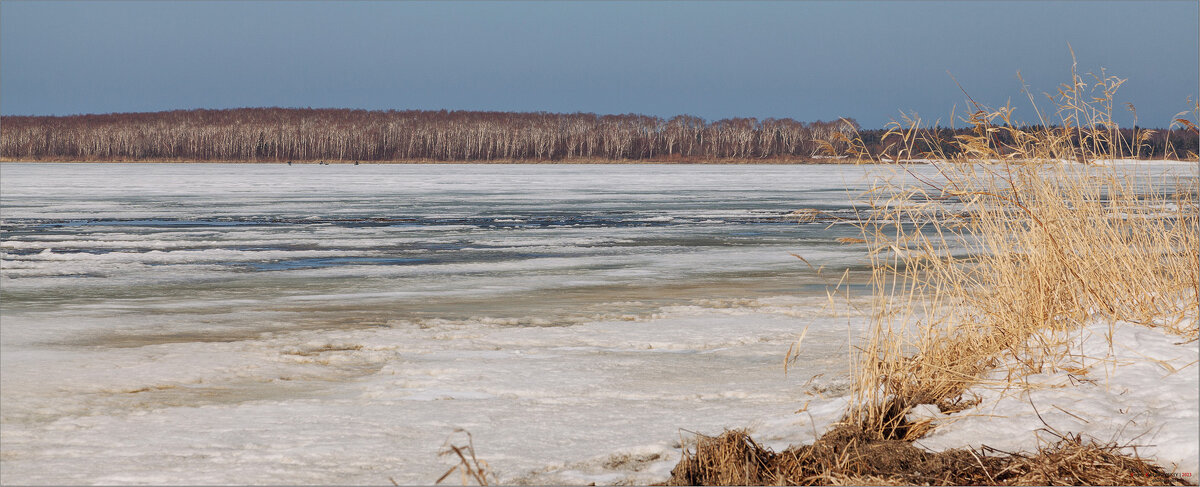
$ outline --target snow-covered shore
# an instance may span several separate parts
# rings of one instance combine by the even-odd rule
[[[1194,484],[1200,469],[1200,411],[1197,400],[1200,393],[1200,344],[1163,331],[1129,323],[1116,323],[1110,328],[1108,323],[1095,322],[1076,333],[1076,346],[1073,358],[1056,369],[1026,377],[1024,383],[1007,384],[1001,366],[966,394],[980,399],[978,405],[950,415],[941,414],[934,408],[924,408],[909,415],[914,419],[923,418],[933,419],[938,428],[915,444],[933,451],[956,448],[987,446],[1009,452],[1028,451],[1057,440],[1056,434],[1079,434],[1102,443],[1117,443],[1126,454],[1139,456]]]
[[[919,405],[908,415],[911,421],[932,420],[936,428],[913,444],[932,452],[950,449],[990,447],[1002,452],[1031,453],[1058,440],[1057,435],[1080,435],[1085,444],[1090,438],[1100,444],[1116,443],[1124,454],[1134,455],[1159,466],[1182,481],[1196,484],[1200,469],[1200,410],[1196,396],[1200,393],[1200,342],[1183,339],[1162,329],[1121,322],[1111,325],[1098,320],[1074,333],[1073,359],[1013,384],[1005,380],[1006,364],[999,366],[963,395],[969,400],[978,399],[977,405],[946,415],[932,405]],[[638,471],[619,475],[601,468],[614,457],[608,455],[549,469],[521,480],[537,483],[576,483],[657,482],[666,480],[679,457],[679,448],[649,447],[623,453],[633,458],[657,460],[638,465]],[[847,412],[849,397],[840,396],[814,400],[803,405],[800,412],[745,425],[757,442],[776,451],[811,442]]]

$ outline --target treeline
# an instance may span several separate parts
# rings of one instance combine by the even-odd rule
[[[1200,138],[1194,128],[1157,129],[1129,128],[1106,130],[1103,126],[1091,127],[1086,131],[1066,130],[1058,126],[1047,127],[1035,125],[1015,127],[1026,133],[1035,134],[1047,131],[1066,138],[1068,145],[1078,148],[1082,143],[1103,153],[1118,152],[1122,157],[1148,159],[1195,159],[1200,150]],[[920,157],[924,154],[940,154],[950,157],[958,156],[961,146],[957,141],[959,137],[980,135],[976,128],[958,128],[932,127],[919,130],[919,136],[915,137],[910,149],[909,157]],[[881,128],[857,131],[858,147],[874,157],[885,156],[896,153],[898,147],[904,147],[904,136]],[[1013,148],[1018,144],[1009,130],[1000,129],[989,134],[989,144],[1000,154],[1016,152]],[[1104,137],[1098,140],[1088,135],[1103,131]]]
[[[13,116],[0,118],[0,156],[9,159],[261,161],[377,161],[410,160],[463,161],[593,159],[616,160],[700,160],[723,159],[807,158],[822,154],[823,144],[844,145],[840,136],[858,127],[853,120],[802,122],[790,119],[731,118],[709,122],[698,117],[682,115],[668,119],[634,114],[616,115],[455,111],[375,111],[336,109],[247,108],[223,110],[199,110],[66,116]]]
[[[901,139],[882,130],[862,130],[853,119],[801,122],[789,118],[777,119],[734,118],[709,121],[685,114],[668,119],[634,114],[615,115],[457,111],[376,111],[331,109],[244,108],[224,110],[203,110],[64,116],[0,116],[0,157],[10,160],[352,161],[401,161],[405,160],[472,161],[651,160],[673,161],[748,160],[810,160],[846,149],[848,139],[857,138],[871,155],[887,154]],[[1157,130],[1140,144],[1139,158],[1187,157],[1200,151],[1194,131]],[[938,128],[925,130],[947,156],[956,156],[957,144],[950,143],[958,136],[971,134],[973,129]],[[996,131],[995,143],[1003,147],[1007,131]],[[1123,140],[1133,140],[1133,129],[1121,129]],[[1121,147],[1128,157],[1135,156],[1133,148]],[[918,151],[936,149],[927,145]]]

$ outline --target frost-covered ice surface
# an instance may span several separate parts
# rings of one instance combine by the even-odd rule
[[[683,428],[711,432],[787,415],[806,398],[803,376],[782,377],[778,366],[782,347],[794,337],[795,317],[733,307],[722,317],[696,309],[679,309],[645,321],[608,321],[561,327],[518,327],[495,325],[392,326],[375,330],[281,334],[230,343],[215,342],[143,346],[124,352],[61,353],[38,361],[39,352],[5,352],[5,476],[15,482],[190,483],[381,483],[391,476],[401,483],[430,484],[445,468],[434,455],[456,426],[472,431],[481,456],[497,469],[503,482],[514,482],[549,467],[535,483],[661,480],[678,457],[672,442]],[[600,455],[603,466],[630,452],[659,454],[651,469],[617,462],[614,467],[575,471],[569,466]],[[844,364],[833,356],[813,359],[812,369],[836,370]],[[845,387],[830,381],[817,381],[812,387]],[[18,367],[25,362],[40,362],[40,369]]]
[[[691,431],[712,434],[748,426],[758,440],[775,449],[810,440],[844,412],[848,345],[863,330],[864,314],[850,306],[827,307],[826,284],[849,270],[852,282],[866,282],[862,245],[836,242],[856,235],[849,196],[868,187],[871,168],[856,166],[559,166],[446,165],[418,166],[151,164],[0,164],[0,483],[268,484],[429,484],[449,467],[436,453],[457,428],[469,429],[480,454],[507,484],[649,483],[666,479]],[[807,327],[802,355],[785,377],[781,366],[786,350]],[[798,221],[793,211],[819,209],[817,219]],[[789,252],[825,268],[820,278]]]
[[[4,483],[360,483],[431,484],[448,466],[436,453],[458,426],[471,431],[480,454],[506,482],[561,483],[662,481],[678,457],[681,428],[708,434],[756,424],[810,433],[841,412],[831,404],[825,414],[791,414],[808,400],[839,396],[846,388],[847,342],[862,326],[855,310],[826,308],[825,282],[789,253],[801,254],[836,279],[844,269],[862,273],[861,246],[836,243],[856,230],[834,219],[852,217],[848,196],[868,185],[862,168],[819,166],[467,166],[0,164],[0,394],[0,480]],[[783,354],[806,326],[805,357],[784,377]],[[792,211],[811,208],[824,212],[816,221],[798,223]]]
[[[986,382],[969,390],[967,397],[979,396],[980,405],[951,415],[939,414],[935,408],[918,411],[912,416],[934,419],[939,426],[930,435],[917,441],[918,445],[933,450],[985,445],[1008,452],[1027,451],[1058,440],[1053,432],[1082,434],[1103,443],[1116,442],[1126,453],[1139,455],[1194,483],[1200,473],[1200,409],[1197,405],[1200,392],[1200,344],[1163,331],[1129,323],[1108,324],[1097,322],[1074,333],[1075,357],[1068,366],[1029,376],[1025,385],[1007,387],[1003,376],[997,372]]]

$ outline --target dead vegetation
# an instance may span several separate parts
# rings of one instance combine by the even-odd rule
[[[459,472],[462,485],[472,485],[487,486],[495,482],[496,478],[488,463],[477,458],[472,435],[464,429],[456,428],[453,433],[466,435],[466,444],[454,444],[453,436],[446,441],[438,455],[442,457],[449,457],[457,460],[455,464],[436,480],[434,484],[440,484],[455,472]],[[397,483],[392,479],[393,484]]]
[[[1195,179],[1168,182],[1110,162],[1129,150],[1136,154],[1151,135],[1135,129],[1128,139],[1113,120],[1114,93],[1124,80],[1102,75],[1087,82],[1072,69],[1072,80],[1052,96],[1061,130],[1052,130],[1039,110],[1040,125],[1022,129],[1012,122],[1011,106],[992,109],[970,100],[970,134],[943,141],[914,117],[892,127],[900,143],[874,154],[857,138],[843,141],[860,161],[931,161],[939,176],[922,176],[902,163],[868,192],[870,217],[859,224],[872,262],[874,296],[870,330],[854,356],[851,406],[842,422],[813,443],[773,453],[738,430],[700,439],[695,452],[686,452],[669,483],[681,485],[1188,485],[1164,470],[1126,453],[1122,446],[1049,430],[1058,440],[1031,453],[1003,452],[989,448],[928,453],[912,443],[935,427],[928,422],[910,423],[904,418],[920,404],[935,404],[944,412],[962,411],[979,401],[963,392],[999,367],[1002,387],[1019,388],[1028,374],[1081,368],[1077,329],[1088,323],[1110,323],[1121,322],[1162,329],[1193,342],[1200,331],[1195,315],[1200,299],[1200,187]],[[1181,118],[1176,122],[1190,129],[1195,125]]]
[[[1123,147],[1137,147],[1145,137],[1135,133],[1133,141],[1122,138],[1112,114],[1113,98],[1123,79],[1098,75],[1090,83],[1072,69],[1072,80],[1052,96],[1064,132],[1014,128],[1011,106],[993,109],[974,102],[968,119],[974,135],[956,137],[957,159],[943,152],[917,152],[917,147],[943,147],[914,118],[894,127],[906,142],[885,155],[896,160],[933,159],[938,175],[924,178],[900,165],[894,175],[871,190],[870,217],[860,227],[868,243],[873,272],[874,303],[870,331],[856,358],[853,418],[870,427],[887,428],[878,418],[893,417],[886,408],[906,408],[949,400],[980,381],[982,373],[1001,367],[1004,385],[1018,388],[1027,375],[1081,366],[1077,330],[1086,323],[1109,322],[1124,322],[1159,328],[1193,341],[1200,330],[1193,314],[1200,303],[1200,187],[1195,179],[1173,180],[1113,163]],[[1008,144],[997,141],[999,133],[1007,134]]]
[[[700,437],[694,452],[685,450],[683,459],[672,472],[668,485],[1189,485],[1182,479],[1171,475],[1159,467],[1119,452],[1116,445],[1098,443],[1075,436],[1067,436],[1030,454],[1001,452],[985,447],[976,450],[956,449],[933,453],[921,449],[906,441],[882,438],[858,427],[843,424],[828,432],[814,443],[775,452],[758,444],[743,431],[726,431],[718,437]]]

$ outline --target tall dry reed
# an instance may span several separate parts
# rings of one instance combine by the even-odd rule
[[[862,161],[892,160],[900,163],[869,192],[871,218],[861,227],[870,247],[875,295],[871,330],[855,361],[855,401],[851,416],[872,430],[894,437],[904,412],[912,405],[952,400],[989,370],[1006,363],[1008,380],[1016,384],[1025,375],[1064,366],[1074,357],[1071,332],[1094,320],[1123,321],[1167,329],[1188,339],[1196,340],[1200,274],[1197,182],[1195,168],[1175,180],[1148,173],[1144,165],[1116,163],[1117,155],[1150,139],[1147,131],[1135,131],[1132,139],[1123,138],[1113,115],[1115,94],[1123,80],[1103,74],[1087,81],[1072,68],[1071,80],[1051,96],[1057,110],[1044,115],[1029,96],[1041,124],[1021,128],[1012,122],[1013,107],[990,108],[971,100],[967,121],[973,132],[950,141],[939,140],[914,117],[892,124],[899,141],[881,154],[855,153]],[[904,161],[932,160],[938,176],[923,176]],[[940,149],[948,143],[957,149],[952,157]],[[865,147],[849,139],[850,147]]]

